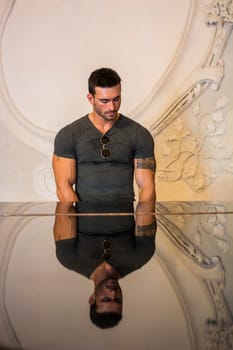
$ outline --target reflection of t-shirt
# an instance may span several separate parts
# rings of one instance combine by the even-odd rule
[[[153,139],[148,130],[136,122],[122,115],[121,115],[110,130],[106,134],[109,138],[109,143],[105,146],[110,152],[110,156],[104,159],[101,156],[102,145],[100,140],[102,135],[100,131],[94,126],[87,116],[81,118],[63,128],[56,136],[54,154],[61,157],[76,159],[77,165],[77,173],[76,190],[81,200],[102,199],[123,199],[134,200],[133,182],[134,162],[135,158],[145,159],[154,155],[154,144]]]
[[[125,232],[118,235],[108,235],[104,236],[98,235],[88,235],[79,233],[76,238],[61,240],[56,242],[56,255],[61,264],[67,268],[75,271],[89,278],[91,274],[103,261],[103,249],[102,244],[105,239],[111,241],[111,258],[107,260],[110,265],[123,277],[141,267],[149,261],[153,255],[155,250],[155,236],[145,236],[135,237],[134,232],[130,231],[131,232]]]

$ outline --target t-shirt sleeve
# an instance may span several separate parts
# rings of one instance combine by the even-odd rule
[[[76,238],[70,238],[72,239],[68,239],[56,241],[56,256],[59,262],[65,267],[72,270],[74,269],[74,266],[76,258],[77,240]]]
[[[134,158],[141,159],[149,158],[154,157],[154,141],[152,136],[148,130],[146,128],[142,127],[140,128],[138,128],[136,132],[136,145],[134,154]]]
[[[70,125],[68,125],[59,131],[55,138],[54,145],[54,154],[57,156],[67,158],[71,158],[76,159],[75,144],[75,142],[73,132]]]
[[[137,243],[136,252],[137,256],[139,261],[141,261],[143,265],[144,264],[151,259],[151,258],[155,253],[156,248],[155,241],[155,235],[152,235],[150,236],[136,237],[136,245]]]

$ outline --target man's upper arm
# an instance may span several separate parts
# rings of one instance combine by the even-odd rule
[[[53,167],[55,178],[56,184],[59,185],[66,183],[72,185],[75,183],[76,179],[76,160],[72,158],[68,158],[60,157],[54,154],[53,157]]]
[[[53,168],[55,178],[57,193],[59,200],[64,201],[76,201],[77,197],[73,189],[73,185],[76,181],[76,162],[75,141],[75,137],[74,128],[71,123],[59,131],[55,138],[54,143]]]
[[[57,193],[59,200],[64,201],[77,201],[78,199],[77,195],[76,194],[73,189],[73,185],[76,181],[76,160],[72,158],[65,158],[54,155],[53,156],[53,170],[54,172],[56,185]]]

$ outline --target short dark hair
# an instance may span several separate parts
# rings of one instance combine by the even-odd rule
[[[95,95],[95,88],[96,86],[101,87],[112,87],[117,85],[121,83],[121,79],[117,72],[112,69],[108,68],[101,68],[92,72],[88,80],[88,89],[90,94]]]
[[[90,318],[93,323],[100,328],[104,329],[113,327],[117,325],[120,321],[122,319],[122,315],[121,313],[111,312],[106,312],[98,313],[96,310],[97,307],[95,302],[94,304],[90,305]]]

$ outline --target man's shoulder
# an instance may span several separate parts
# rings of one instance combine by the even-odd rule
[[[126,116],[122,114],[120,114],[120,118],[122,121],[122,122],[133,125],[136,127],[142,128],[145,129],[145,127],[141,124],[130,117]]]
[[[150,134],[149,130],[144,126],[138,122],[133,119],[122,114],[121,113],[120,118],[122,125],[129,126],[127,127],[133,128],[138,131],[143,131]]]
[[[84,125],[88,122],[88,115],[85,115],[64,126],[58,131],[57,135],[64,135],[68,134],[69,135],[76,134],[83,126]]]
[[[74,128],[78,127],[83,124],[85,124],[88,120],[88,115],[85,115],[81,117],[68,124],[63,127],[66,128]]]

